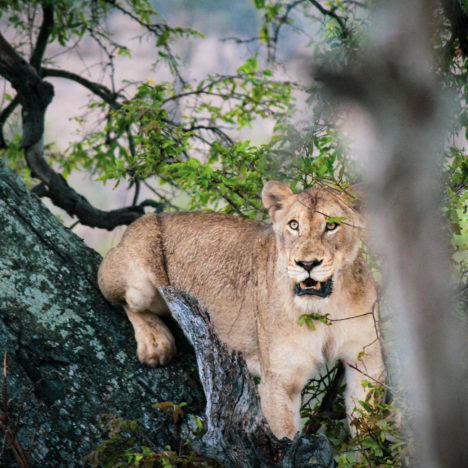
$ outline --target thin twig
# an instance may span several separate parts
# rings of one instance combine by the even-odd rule
[[[328,10],[321,5],[317,0],[309,0],[310,3],[314,6],[323,14],[332,18],[336,20],[340,27],[343,33],[344,37],[349,37],[350,35],[349,31],[346,26],[342,18],[339,17],[333,9]]]
[[[388,385],[376,379],[365,372],[364,372],[356,366],[352,364],[345,360],[342,361],[349,367],[357,371],[366,377],[372,380],[377,383],[377,384],[382,386],[389,390],[392,390]]]

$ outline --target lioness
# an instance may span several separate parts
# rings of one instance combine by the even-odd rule
[[[351,206],[349,197],[331,189],[311,188],[296,195],[284,184],[274,181],[266,184],[262,192],[262,201],[272,220],[272,225],[228,215],[212,213],[184,213],[148,214],[135,221],[127,230],[118,246],[109,251],[99,270],[99,287],[108,300],[123,305],[134,328],[140,361],[153,366],[167,364],[174,355],[176,348],[173,336],[160,318],[170,313],[158,290],[162,286],[172,285],[193,295],[206,306],[219,337],[230,347],[243,353],[250,371],[261,378],[259,389],[263,412],[275,436],[293,438],[300,429],[300,408],[301,392],[307,381],[324,363],[344,359],[372,378],[381,379],[385,372],[373,314],[376,302],[376,290],[367,267],[360,253],[360,235],[363,225],[360,214]],[[365,390],[361,385],[364,375],[348,366],[346,403],[348,418],[358,400],[365,399]],[[310,313],[329,314],[331,325],[315,321],[315,331],[299,323],[300,315]],[[328,218],[341,218],[338,223]]]

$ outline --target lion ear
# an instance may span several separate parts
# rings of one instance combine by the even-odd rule
[[[264,206],[268,211],[272,220],[275,212],[283,207],[285,200],[290,197],[293,193],[291,189],[286,185],[280,182],[276,181],[269,181],[264,187],[262,191],[262,201]]]

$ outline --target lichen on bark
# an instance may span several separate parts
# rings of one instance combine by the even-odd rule
[[[99,422],[101,414],[119,414],[126,419],[139,419],[143,430],[154,443],[162,448],[169,444],[178,444],[180,436],[176,427],[164,423],[165,415],[152,408],[152,404],[159,401],[187,402],[187,412],[200,413],[205,399],[198,383],[195,359],[190,347],[181,345],[176,359],[166,368],[153,369],[141,365],[135,355],[135,344],[131,327],[123,313],[104,300],[97,287],[96,274],[101,258],[79,238],[63,226],[9,169],[0,164],[0,353],[7,352],[7,380],[11,408],[24,405],[18,439],[27,448],[34,432],[35,440],[31,455],[32,464],[38,466],[81,465],[81,459],[98,445],[105,436]],[[1,454],[0,466],[15,466],[9,452],[6,448]],[[12,414],[10,420],[15,421],[16,414]]]

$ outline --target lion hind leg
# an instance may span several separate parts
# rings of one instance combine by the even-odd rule
[[[126,290],[124,307],[133,326],[137,343],[137,354],[140,361],[151,366],[165,365],[168,364],[175,354],[176,350],[175,340],[170,331],[158,316],[168,315],[169,311],[165,302],[156,288],[152,285],[150,281],[143,281],[139,280],[138,284],[134,284]]]

